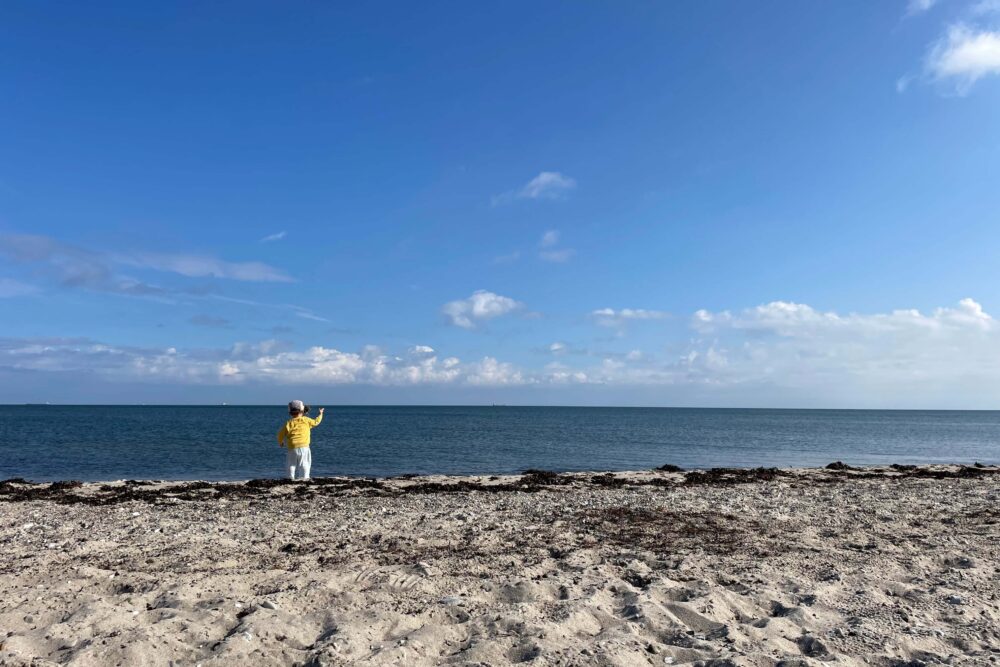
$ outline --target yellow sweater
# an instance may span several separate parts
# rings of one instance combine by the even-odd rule
[[[322,413],[315,419],[303,416],[296,417],[288,420],[282,428],[278,431],[277,436],[279,445],[283,446],[287,446],[291,449],[303,448],[310,446],[311,436],[311,429],[321,423],[322,419]]]

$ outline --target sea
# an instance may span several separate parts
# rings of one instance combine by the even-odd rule
[[[644,470],[670,463],[684,468],[821,466],[839,460],[853,465],[955,463],[1000,464],[1000,411],[915,411],[553,407],[328,406],[324,422],[313,431],[313,476],[393,476],[407,474],[505,474],[531,469],[562,471]],[[33,481],[147,479],[176,480],[237,480],[283,476],[285,451],[277,446],[276,433],[287,418],[284,406],[69,406],[0,406],[0,479],[23,478]]]

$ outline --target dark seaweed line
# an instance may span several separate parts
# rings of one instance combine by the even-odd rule
[[[348,493],[392,497],[413,494],[462,493],[532,493],[559,487],[582,488],[584,484],[605,488],[624,488],[651,487],[674,488],[686,485],[729,485],[772,482],[778,480],[793,480],[805,483],[837,483],[860,479],[972,479],[998,474],[1000,469],[979,464],[943,470],[925,467],[894,465],[884,469],[862,469],[836,462],[819,471],[819,475],[807,476],[774,468],[718,468],[683,473],[683,478],[657,477],[650,479],[627,479],[610,473],[572,476],[548,471],[529,470],[514,482],[492,483],[464,480],[453,482],[404,482],[413,477],[395,478],[405,483],[391,485],[374,478],[347,479],[339,478],[315,478],[309,482],[295,482],[283,479],[257,479],[242,483],[190,482],[152,489],[153,482],[130,480],[119,486],[100,485],[97,493],[75,493],[83,484],[77,481],[64,481],[47,484],[31,483],[19,478],[0,481],[0,502],[50,501],[60,504],[111,505],[134,501],[156,504],[183,501],[217,501],[221,499],[258,499],[271,497],[274,488],[294,486],[295,492],[281,497],[303,501],[319,496],[341,496]],[[679,472],[675,466],[665,466],[659,470]]]

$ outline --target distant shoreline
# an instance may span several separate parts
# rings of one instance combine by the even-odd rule
[[[425,409],[434,408],[446,409],[451,408],[540,409],[682,410],[699,411],[763,411],[786,412],[923,412],[946,413],[991,413],[1000,412],[1000,408],[898,408],[818,407],[704,406],[617,405],[525,404],[506,403],[502,404],[478,403],[460,404],[348,404],[326,403],[330,410],[340,409],[405,408]],[[201,403],[193,404],[147,403],[109,404],[101,403],[0,403],[0,408],[37,407],[121,408],[262,408],[284,409],[284,405],[279,403]],[[312,401],[317,405],[322,405],[323,401]]]

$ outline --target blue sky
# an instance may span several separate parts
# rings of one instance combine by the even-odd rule
[[[1000,3],[990,0],[915,0],[911,2],[767,3],[327,3],[5,3],[0,14],[0,370],[0,402],[281,402],[300,395],[314,403],[515,403],[833,407],[995,407],[1000,399],[1000,263],[1000,186]]]

